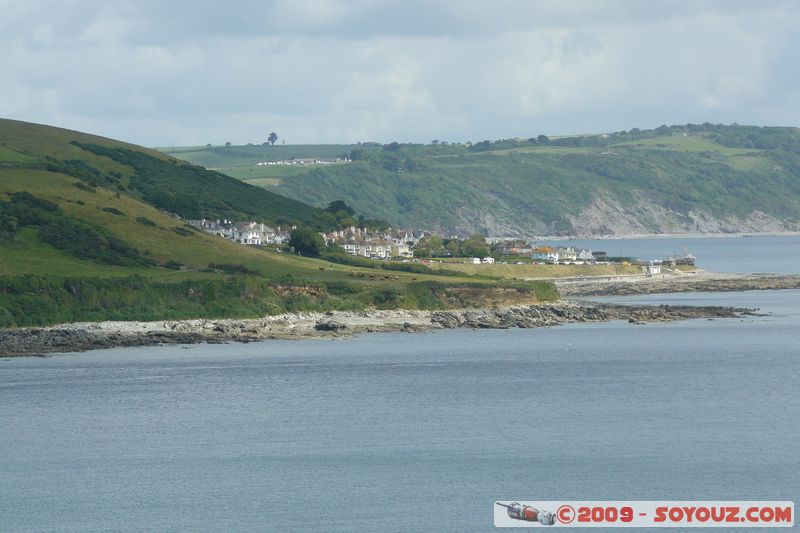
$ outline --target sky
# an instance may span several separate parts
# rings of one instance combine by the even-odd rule
[[[495,1],[449,0],[216,0],[0,0],[0,117],[43,123],[94,133],[147,146],[262,143],[273,130],[285,144],[313,143],[469,141],[600,132],[702,122],[800,126],[800,1],[676,0],[499,0]]]

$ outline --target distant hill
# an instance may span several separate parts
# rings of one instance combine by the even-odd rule
[[[320,206],[340,198],[367,216],[384,219],[397,226],[435,228],[447,233],[482,233],[492,236],[661,234],[666,233],[722,233],[800,231],[800,129],[690,124],[585,136],[484,141],[470,145],[457,144],[415,145],[394,143],[360,153],[363,159],[348,164],[319,166],[300,169],[281,167],[252,167],[246,159],[227,158],[225,172],[279,193]],[[198,162],[202,151],[176,155]]]
[[[211,218],[256,219],[278,224],[296,222],[322,227],[330,223],[330,213],[144,148],[109,139],[52,127],[0,119],[0,327],[88,320],[151,320],[205,317],[248,317],[292,311],[343,309],[464,306],[480,301],[499,281],[485,278],[440,276],[416,264],[413,272],[383,270],[384,264],[342,265],[274,250],[247,247],[201,232],[185,224],[183,218]],[[510,289],[524,298],[535,299],[534,291],[553,296],[553,287],[542,284]],[[450,287],[471,288],[452,296]]]

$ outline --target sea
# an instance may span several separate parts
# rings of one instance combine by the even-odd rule
[[[266,341],[257,343],[124,348],[32,358],[0,358],[0,531],[394,531],[493,531],[494,501],[581,500],[800,500],[800,290],[632,296],[603,299],[618,302],[747,306],[760,309],[757,316],[638,325],[621,322],[564,325],[553,328],[370,334],[347,340]],[[769,272],[774,263],[800,265],[800,238],[715,239],[712,246],[691,245],[700,265],[729,258],[731,269]],[[644,243],[616,242],[621,246],[645,249]]]
[[[672,237],[654,237],[630,239],[607,239],[542,241],[538,244],[554,246],[574,246],[595,251],[605,251],[610,256],[636,258],[645,261],[662,260],[668,257],[691,254],[697,257],[699,267],[714,272],[739,273],[763,273],[790,274],[800,272],[800,235],[784,235],[780,236],[752,236],[704,237],[694,236]]]

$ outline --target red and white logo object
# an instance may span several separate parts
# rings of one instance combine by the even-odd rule
[[[496,527],[645,527],[677,528],[682,527],[709,528],[766,527],[794,527],[794,503],[790,501],[496,501],[494,507],[494,523]]]

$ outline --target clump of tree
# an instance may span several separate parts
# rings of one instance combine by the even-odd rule
[[[431,257],[439,257],[446,254],[446,251],[442,237],[435,235],[429,236],[421,239],[415,248],[414,253],[416,257],[424,258]]]
[[[349,206],[342,200],[336,200],[328,204],[324,211],[324,216],[325,220],[320,221],[322,226],[339,228],[356,227],[374,231],[381,231],[387,229],[389,226],[388,222],[378,219],[371,219],[361,215],[357,215],[355,209]]]
[[[451,257],[487,257],[490,253],[490,248],[485,238],[479,234],[475,234],[463,240],[454,238],[446,240],[437,235],[432,235],[421,239],[414,252],[416,257],[420,258],[450,256]]]
[[[484,236],[480,234],[474,234],[465,240],[462,245],[462,254],[471,257],[484,257],[489,255],[489,247]]]
[[[296,253],[303,256],[318,257],[325,247],[325,243],[322,237],[318,232],[311,228],[305,227],[297,227],[292,232],[288,244]]]

